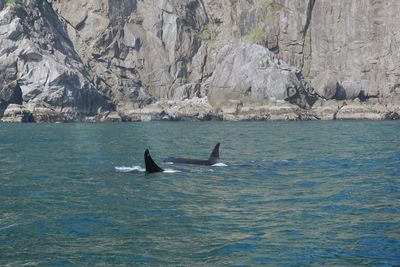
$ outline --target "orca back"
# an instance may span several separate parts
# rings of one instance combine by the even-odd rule
[[[210,166],[214,164],[219,162],[219,151],[220,143],[218,142],[213,149],[208,159],[206,160],[195,159],[185,158],[170,157],[164,160],[164,162],[169,162],[182,164],[186,164],[203,165]]]
[[[165,171],[157,165],[153,160],[150,155],[150,153],[148,149],[146,149],[144,153],[145,166],[147,174],[148,173],[161,172]]]

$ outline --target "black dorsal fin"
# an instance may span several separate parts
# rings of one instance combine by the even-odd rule
[[[219,149],[220,143],[218,142],[215,146],[211,154],[210,155],[209,160],[215,161],[219,160]]]
[[[158,172],[160,172],[165,171],[157,165],[153,160],[150,155],[150,153],[148,149],[146,149],[144,153],[144,158],[145,162],[146,172],[151,173]]]

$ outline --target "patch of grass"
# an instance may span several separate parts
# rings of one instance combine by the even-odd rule
[[[260,6],[261,10],[267,10],[270,5],[271,5],[270,0],[260,0]]]
[[[212,25],[208,24],[204,26],[202,30],[199,34],[199,36],[200,40],[205,41],[215,41],[218,36],[218,32],[214,29],[213,29]]]
[[[264,30],[260,27],[254,27],[246,37],[246,39],[252,43],[257,43],[261,41],[264,34]]]
[[[278,4],[274,2],[272,1],[274,0],[259,0],[260,5],[260,9],[265,12],[272,13],[276,12]]]
[[[270,0],[260,0],[260,8],[263,13],[267,13],[268,14],[263,20],[264,23],[271,23],[275,21],[276,17],[276,12],[278,11],[277,4],[273,2]]]

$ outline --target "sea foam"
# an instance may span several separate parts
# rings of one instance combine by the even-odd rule
[[[140,166],[136,166],[128,167],[122,166],[120,167],[115,167],[116,172],[120,172],[124,173],[129,172],[133,172],[138,173],[145,172],[146,170]]]
[[[217,163],[212,165],[214,167],[225,167],[229,166],[224,163]]]
[[[166,169],[162,172],[165,173],[177,173],[182,172],[177,170],[171,169]]]

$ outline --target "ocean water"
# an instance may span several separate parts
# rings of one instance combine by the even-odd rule
[[[400,122],[337,121],[315,122],[172,122],[79,124],[0,124],[0,266],[276,266],[400,266]],[[221,142],[221,166],[206,167],[162,164],[162,159],[171,156],[183,156],[195,158],[207,158],[216,142]],[[154,160],[169,173],[144,174],[143,151],[150,148]]]

